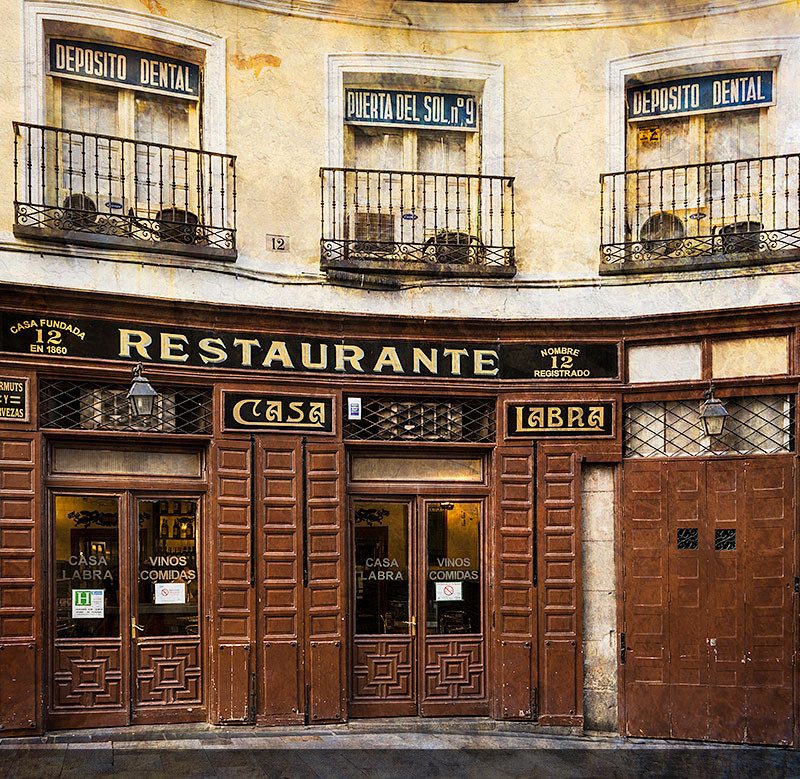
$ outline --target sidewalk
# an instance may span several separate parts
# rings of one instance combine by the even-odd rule
[[[431,721],[412,720],[299,728],[220,728],[207,725],[185,726],[136,726],[125,728],[61,732],[38,738],[0,739],[0,777],[87,777],[91,776],[146,777],[300,777],[309,779],[339,777],[475,777],[481,779],[500,777],[681,777],[800,777],[800,752],[782,748],[711,745],[685,742],[628,739],[597,734],[584,735],[531,732],[531,726],[500,725],[483,720]]]

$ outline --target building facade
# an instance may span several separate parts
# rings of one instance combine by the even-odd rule
[[[0,113],[6,171],[0,189],[0,734],[139,723],[300,724],[386,716],[478,716],[651,737],[791,745],[798,743],[797,332],[800,318],[800,106],[794,88],[800,69],[800,29],[793,3],[764,0],[570,6],[557,3],[297,2],[17,0],[7,16],[11,43],[0,55],[6,90]],[[155,391],[149,413],[137,414],[128,399],[134,375]],[[711,397],[727,414],[722,432],[708,431],[700,410]]]

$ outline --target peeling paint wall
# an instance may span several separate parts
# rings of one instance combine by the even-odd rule
[[[614,467],[589,465],[584,468],[582,490],[583,521],[582,526],[584,632],[583,637],[584,663],[584,706],[585,726],[587,730],[616,732],[618,727],[616,597],[614,546]]]

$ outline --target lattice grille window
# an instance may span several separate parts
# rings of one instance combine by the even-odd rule
[[[393,398],[362,398],[362,420],[344,420],[344,437],[351,440],[391,440],[469,442],[476,443],[493,442],[495,434],[495,405],[493,401],[480,399],[406,401]]]
[[[665,457],[742,454],[746,455],[791,452],[795,446],[793,430],[794,410],[794,397],[790,395],[772,395],[723,399],[729,414],[723,434],[714,440],[705,436],[698,412],[700,400],[661,401],[627,404],[624,410],[624,457]]]
[[[211,432],[213,411],[211,390],[188,387],[156,387],[159,393],[151,417],[139,418],[132,415],[127,398],[129,385],[110,385],[57,380],[42,380],[39,392],[40,426],[47,429],[108,430],[127,432],[154,432],[188,434],[206,434]]]

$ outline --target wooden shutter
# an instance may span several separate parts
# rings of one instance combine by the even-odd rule
[[[0,730],[5,734],[17,731],[42,730],[40,714],[42,691],[37,658],[43,656],[40,615],[37,608],[41,600],[38,573],[41,569],[39,538],[37,531],[40,509],[38,467],[39,436],[32,433],[15,433],[3,431],[0,435]]]
[[[257,587],[259,630],[259,654],[257,663],[259,723],[303,722],[304,712],[303,640],[302,501],[302,450],[300,437],[274,436],[259,436],[257,453],[258,543]]]
[[[308,574],[307,600],[308,682],[310,689],[308,718],[310,722],[329,722],[342,720],[345,715],[346,696],[345,675],[345,635],[344,541],[345,531],[343,520],[344,456],[342,446],[335,444],[308,443],[307,448],[307,556]]]
[[[579,454],[568,449],[541,445],[537,455],[537,502],[538,566],[540,582],[539,617],[541,646],[539,650],[541,699],[539,722],[550,725],[582,725],[582,607],[578,577],[581,566],[580,550],[581,502],[581,472]]]
[[[494,543],[495,555],[494,596],[495,688],[499,693],[497,716],[502,719],[523,720],[532,718],[536,668],[534,642],[535,630],[535,592],[533,578],[533,447],[507,446],[497,448],[497,478],[495,491],[497,506]]]
[[[250,720],[251,661],[251,638],[253,634],[253,620],[250,548],[252,470],[250,441],[246,439],[218,439],[212,446],[212,494],[214,502],[211,524],[215,551],[211,558],[213,583],[211,589],[215,600],[212,610],[214,622],[212,637],[212,653],[216,655],[214,664],[216,697],[212,716],[218,722],[245,722]]]

